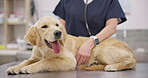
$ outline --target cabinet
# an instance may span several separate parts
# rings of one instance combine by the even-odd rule
[[[3,15],[4,13],[4,20],[3,24],[0,24],[1,25],[0,28],[0,44],[4,45],[6,49],[16,49],[18,48],[16,43],[16,39],[20,37],[23,37],[25,35],[27,28],[28,30],[28,25],[31,21],[31,0],[0,0],[0,11],[2,10]]]
[[[0,49],[3,49],[5,44],[4,33],[4,0],[0,0]]]

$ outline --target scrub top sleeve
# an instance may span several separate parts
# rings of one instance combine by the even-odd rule
[[[60,1],[53,12],[54,14],[65,20],[65,13],[64,4],[64,0],[60,0]]]
[[[120,24],[126,21],[127,20],[123,11],[118,0],[112,0],[109,6],[108,13],[107,11],[106,21],[112,18],[116,18],[121,19],[121,21],[117,23]]]

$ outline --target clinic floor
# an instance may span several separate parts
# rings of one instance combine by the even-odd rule
[[[75,70],[77,71],[60,72],[44,72],[33,74],[28,74],[12,75],[7,75],[7,73],[5,71],[8,67],[18,64],[18,62],[14,62],[10,63],[0,66],[0,78],[148,78],[148,70],[147,66],[148,68],[148,63],[137,63],[136,69],[130,70],[120,71],[116,72],[112,72],[98,71],[81,71]]]

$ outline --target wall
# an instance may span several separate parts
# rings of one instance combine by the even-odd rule
[[[60,0],[33,0],[35,1],[35,5],[38,5],[36,7],[39,14],[39,17],[46,16],[46,15],[50,15],[52,11],[53,11]]]
[[[137,29],[148,29],[148,8],[147,10],[148,4],[148,0],[130,0],[132,1],[131,4],[131,15],[127,15],[128,21],[121,25],[119,25],[118,29],[132,29],[130,30]]]
[[[133,30],[136,29],[148,29],[148,19],[147,21],[148,15],[148,8],[147,10],[148,4],[148,0],[131,0],[131,10],[130,8],[131,12],[131,15],[127,15],[127,17],[128,21],[118,26],[118,30],[127,29]],[[49,15],[50,13],[51,12],[52,12],[57,4],[60,0],[35,0],[37,5],[38,5],[38,9],[40,16],[40,17],[45,15]]]

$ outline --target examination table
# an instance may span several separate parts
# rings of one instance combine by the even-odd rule
[[[0,78],[148,78],[148,63],[137,63],[136,68],[137,69],[129,70],[114,72],[97,71],[80,71],[76,70],[74,71],[58,72],[43,72],[32,74],[27,74],[11,75],[7,75],[6,70],[8,67],[13,66],[19,63],[20,62],[10,62],[12,63],[5,64],[0,66]]]

